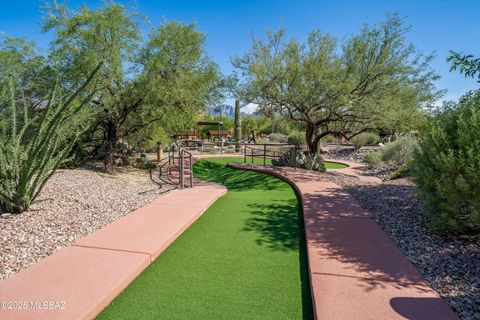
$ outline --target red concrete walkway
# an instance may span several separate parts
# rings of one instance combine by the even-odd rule
[[[195,181],[194,189],[175,190],[103,228],[50,256],[0,283],[0,320],[17,319],[21,320],[34,319],[66,319],[70,320],[81,319],[92,319],[101,311],[164,250],[206,210],[217,198],[226,193],[226,188],[220,185]]]
[[[446,302],[430,287],[414,267],[388,237],[371,217],[349,194],[336,184],[324,180],[317,174],[300,169],[267,167],[254,165],[230,164],[232,168],[250,170],[272,174],[291,183],[301,197],[303,208],[311,288],[315,317],[322,320],[399,319],[431,320],[450,319],[458,319]]]

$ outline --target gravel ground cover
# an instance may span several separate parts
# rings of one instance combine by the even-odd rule
[[[476,237],[469,237],[445,239],[431,232],[427,227],[421,213],[421,206],[415,183],[408,179],[402,179],[386,181],[380,184],[370,184],[362,182],[353,177],[349,177],[336,173],[327,173],[327,177],[343,187],[358,200],[362,207],[368,210],[383,229],[429,282],[434,289],[446,300],[462,319],[480,319],[480,239]]]
[[[363,147],[359,150],[355,150],[353,147],[347,146],[336,147],[334,146],[329,146],[324,149],[328,152],[325,157],[334,160],[341,160],[359,163],[366,164],[363,162],[363,158],[367,153],[374,152],[380,148],[376,146],[367,146]],[[391,174],[395,171],[394,167],[386,165],[386,166],[376,169],[371,168],[365,170],[362,174],[368,176],[374,176],[379,178],[385,181],[390,179]]]
[[[149,179],[148,172],[135,169],[120,169],[114,176],[101,173],[100,166],[92,165],[84,168],[58,171],[47,183],[40,196],[41,201],[31,207],[29,211],[16,215],[2,214],[0,218],[0,280],[7,278],[17,272],[52,254],[58,250],[91,233],[155,199],[160,195],[173,188],[170,184],[161,188]]]

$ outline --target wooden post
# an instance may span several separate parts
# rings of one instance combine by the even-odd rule
[[[264,144],[264,151],[263,164],[265,167],[266,163],[266,152],[267,152],[266,148],[266,144]]]
[[[192,157],[190,154],[190,169],[189,167],[190,171],[190,188],[193,188],[193,168]]]
[[[297,154],[298,144],[295,144],[294,151],[294,168],[297,169]]]
[[[162,160],[163,156],[163,144],[161,142],[157,142],[157,161],[158,163]]]
[[[246,163],[247,159],[247,147],[245,143],[244,145],[244,163]]]
[[[184,158],[183,149],[181,149],[179,153],[180,162],[179,163],[179,180],[181,189],[185,188],[184,187]]]

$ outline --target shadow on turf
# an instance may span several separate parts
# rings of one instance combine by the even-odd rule
[[[241,191],[254,189],[267,190],[273,189],[285,185],[282,181],[266,174],[262,174],[246,171],[239,171],[226,167],[224,164],[216,163],[212,161],[204,160],[200,160],[195,163],[194,168],[194,173],[196,177],[200,179],[223,184],[230,190]]]
[[[299,249],[299,227],[298,220],[300,209],[296,200],[278,200],[273,204],[261,204],[249,205],[251,212],[251,217],[246,221],[244,230],[255,232],[257,236],[257,244],[265,246],[273,250],[287,251],[291,250],[295,251]]]
[[[252,205],[251,217],[245,221],[244,231],[256,233],[258,237],[256,243],[274,251],[298,251],[299,255],[302,298],[302,307],[303,319],[313,319],[313,313],[307,262],[306,246],[304,232],[303,218],[298,195],[295,191],[296,200],[278,200],[277,203],[266,205]],[[240,171],[229,168],[222,164],[206,160],[201,160],[194,163],[194,173],[197,178],[223,184],[230,190],[240,191],[253,189],[262,190],[269,190],[285,186],[285,182],[270,175],[247,171]]]
[[[259,245],[264,246],[274,251],[299,251],[299,256],[302,298],[302,305],[303,319],[311,319],[313,314],[307,260],[306,245],[304,233],[304,228],[301,208],[298,196],[295,191],[296,200],[278,200],[277,203],[268,205],[249,205],[252,209],[251,213],[251,217],[246,220],[244,230],[250,232],[255,232],[258,238],[255,242]]]

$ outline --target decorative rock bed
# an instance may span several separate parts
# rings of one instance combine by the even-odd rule
[[[480,319],[480,239],[472,237],[445,239],[435,234],[428,229],[421,213],[421,204],[417,194],[417,187],[411,180],[402,179],[387,181],[380,184],[372,184],[361,182],[357,179],[339,174],[327,173],[330,179],[344,188],[360,203],[362,207],[370,212],[376,221],[415,266],[430,284],[451,306],[462,319]]]
[[[161,189],[149,179],[148,172],[134,169],[123,169],[114,175],[107,175],[100,172],[100,167],[93,166],[88,169],[59,170],[45,186],[40,197],[42,201],[32,206],[30,210],[17,215],[3,214],[0,218],[0,280],[4,279],[67,246],[79,239],[93,232],[153,200],[163,193],[169,190],[173,186],[166,186]]]

